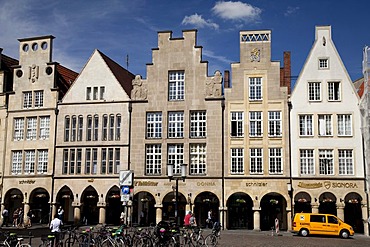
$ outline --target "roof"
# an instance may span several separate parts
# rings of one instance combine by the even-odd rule
[[[98,50],[97,50],[104,60],[117,80],[121,85],[129,97],[131,95],[131,91],[133,87],[132,84],[132,80],[133,80],[135,76],[130,72],[122,67],[100,51]]]
[[[78,76],[78,73],[71,70],[59,64],[57,66],[57,74],[58,72],[57,80],[56,84],[60,91],[59,98],[60,99],[62,99],[65,94]]]
[[[364,82],[364,78],[363,77],[359,79],[358,79],[355,81],[353,83],[357,93],[358,94],[360,98],[362,98],[365,88]]]

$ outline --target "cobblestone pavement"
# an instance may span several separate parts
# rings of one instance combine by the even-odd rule
[[[218,246],[235,247],[268,247],[272,246],[277,247],[319,247],[323,246],[328,247],[339,247],[343,246],[348,247],[357,247],[370,246],[370,238],[361,234],[357,234],[349,239],[342,239],[338,237],[329,237],[317,236],[301,237],[289,232],[282,232],[278,235],[275,234],[272,236],[271,232],[265,231],[258,232],[250,230],[225,230],[221,232]],[[18,230],[20,235],[27,236],[30,232],[36,237],[32,239],[32,246],[38,247],[41,242],[41,235],[47,235],[49,232],[49,228],[45,227],[37,227],[29,229]],[[210,230],[204,229],[203,236],[210,234]],[[18,231],[15,229],[9,228],[7,229],[0,229],[7,231]],[[25,237],[25,242],[29,241]]]

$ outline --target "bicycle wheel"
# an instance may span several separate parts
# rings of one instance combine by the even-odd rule
[[[148,237],[141,237],[137,246],[144,247],[153,247],[153,245],[152,240]]]
[[[29,244],[23,243],[25,244],[20,244],[19,247],[31,247],[31,245]]]
[[[208,235],[205,239],[205,246],[210,247],[217,246],[218,242],[218,240],[216,236],[212,234]]]
[[[74,238],[67,238],[64,242],[64,246],[69,247],[75,247],[79,246],[78,243],[78,241]]]

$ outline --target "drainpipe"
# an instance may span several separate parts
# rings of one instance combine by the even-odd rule
[[[53,203],[57,203],[54,200],[54,193],[55,179],[54,181],[55,175],[55,169],[56,163],[55,165],[56,157],[56,148],[57,130],[57,123],[59,110],[58,107],[58,102],[57,105],[55,109],[55,117],[54,136],[54,141],[53,150],[54,148],[53,154],[54,152],[53,159],[53,166],[51,178],[52,179],[51,186],[51,193],[50,206],[49,221],[50,223],[53,218]]]
[[[222,134],[222,139],[221,143],[222,147],[222,153],[221,151],[222,159],[221,158],[222,166],[222,211],[223,209],[222,218],[222,228],[224,231],[225,225],[225,184],[225,173],[224,175],[225,169],[224,167],[225,163],[224,158],[225,149],[224,145],[225,141],[224,132],[224,118],[225,106],[225,102],[224,98],[221,102],[222,114],[222,130],[221,128]]]
[[[363,160],[364,178],[364,190],[366,197],[367,208],[367,212],[366,219],[365,219],[367,223],[366,224],[370,223],[369,221],[368,223],[369,215],[369,199],[368,190],[367,185],[368,187],[367,178],[366,155],[365,144],[364,139],[362,134],[362,144],[363,156]],[[368,229],[368,235],[370,235],[370,229]]]

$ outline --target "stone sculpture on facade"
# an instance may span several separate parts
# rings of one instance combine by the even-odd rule
[[[221,97],[222,93],[222,76],[221,72],[217,70],[214,75],[215,76],[206,79],[206,97]]]
[[[133,78],[132,82],[133,88],[131,92],[131,99],[134,100],[146,100],[147,98],[147,90],[142,80],[141,75],[136,75],[134,80]]]

